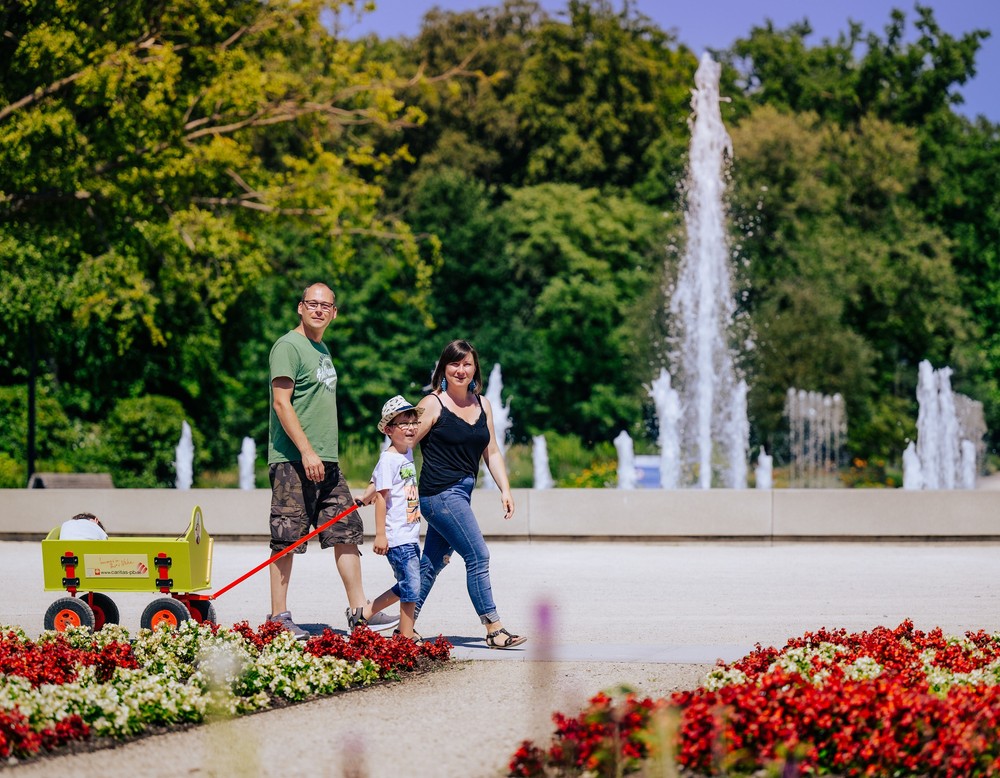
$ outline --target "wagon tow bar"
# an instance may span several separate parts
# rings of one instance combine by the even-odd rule
[[[207,595],[203,599],[214,600],[234,587],[302,544],[358,509],[359,505],[355,504],[320,526],[310,532],[257,566],[223,587],[213,594]]]

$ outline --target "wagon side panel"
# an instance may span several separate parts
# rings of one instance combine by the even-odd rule
[[[162,548],[163,544],[155,543],[153,538],[122,538],[111,540],[42,540],[44,581],[46,591],[65,589],[64,579],[66,572],[62,562],[63,557],[71,555],[77,559],[74,574],[79,581],[76,587],[79,591],[157,591],[155,584],[157,571],[152,561],[155,548]]]
[[[174,555],[171,573],[174,583],[173,590],[189,592],[204,590],[210,588],[212,557],[214,542],[204,525],[203,516],[200,507],[195,507],[186,532],[179,541],[179,546]]]

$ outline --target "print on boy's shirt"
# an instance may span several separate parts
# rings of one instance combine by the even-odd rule
[[[407,502],[406,517],[407,523],[416,523],[420,521],[422,517],[419,506],[419,498],[416,480],[416,471],[414,462],[406,462],[400,468],[400,477],[403,483],[403,489]]]

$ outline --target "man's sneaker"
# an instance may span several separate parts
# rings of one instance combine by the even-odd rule
[[[384,612],[380,612],[373,615],[367,622],[368,627],[375,631],[386,631],[395,627],[399,624],[399,614],[391,615]]]
[[[293,634],[296,640],[304,640],[310,637],[310,633],[294,623],[289,611],[285,611],[280,613],[268,616],[266,621],[278,623]]]
[[[374,614],[371,618],[367,619],[363,616],[364,607],[353,609],[348,607],[345,611],[349,631],[352,631],[358,626],[365,626],[375,631],[384,631],[396,627],[399,622],[399,615],[390,616],[382,612]]]

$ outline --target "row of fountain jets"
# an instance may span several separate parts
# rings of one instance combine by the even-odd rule
[[[904,489],[975,489],[978,459],[982,456],[985,427],[982,404],[951,391],[949,367],[936,370],[926,360],[920,364],[917,395],[919,407],[917,440],[909,443],[904,453]],[[790,425],[789,483],[795,486],[824,487],[840,465],[840,452],[847,429],[847,420],[841,397],[790,388],[784,409]],[[670,389],[668,374],[663,370],[649,392],[655,403],[659,425],[658,478],[641,480],[631,437],[624,430],[613,440],[618,453],[617,488],[634,490],[641,481],[666,489],[680,488],[680,452],[676,430],[681,416],[678,394]],[[510,401],[502,402],[502,374],[500,364],[494,364],[487,386],[487,397],[494,411],[494,423],[501,455],[506,454],[506,443],[511,426]],[[176,487],[188,490],[192,485],[194,449],[190,425],[183,420],[181,438],[175,451]],[[534,489],[546,489],[554,487],[544,434],[532,437]],[[255,489],[256,446],[253,439],[245,436],[238,459],[240,489]],[[761,449],[754,472],[757,489],[772,489],[772,457]],[[482,486],[488,489],[498,488],[487,469],[482,470]]]
[[[748,476],[749,430],[746,381],[737,375],[736,355],[728,345],[736,308],[731,286],[730,251],[724,202],[727,160],[732,156],[731,142],[721,118],[719,84],[721,66],[705,53],[695,74],[685,220],[687,243],[668,309],[676,345],[670,371],[663,367],[649,389],[658,416],[659,473],[654,485],[664,488],[746,488]],[[920,364],[917,397],[919,405],[917,442],[911,442],[904,453],[904,489],[974,488],[985,429],[981,404],[951,392],[949,367],[936,370],[926,361]],[[842,397],[790,388],[785,406],[790,425],[790,485],[819,487],[838,468],[847,422]],[[502,377],[497,363],[487,385],[498,441],[504,454],[511,422],[509,402],[501,402]],[[635,488],[639,482],[631,437],[623,430],[614,440],[618,455],[618,488]],[[176,460],[178,488],[190,488],[193,451],[188,424],[184,422]],[[544,436],[533,437],[534,488],[553,486]],[[239,460],[240,488],[254,488],[254,441],[245,437]],[[761,448],[755,470],[756,488],[772,487],[772,457]],[[496,489],[494,481],[484,467],[483,486]]]
[[[175,450],[175,485],[177,489],[191,489],[193,481],[193,471],[194,449],[192,432],[189,423],[185,419],[182,423],[181,436]],[[252,437],[243,437],[241,451],[237,458],[239,474],[239,488],[248,490],[254,489],[256,484],[255,468],[256,464],[256,446]]]

